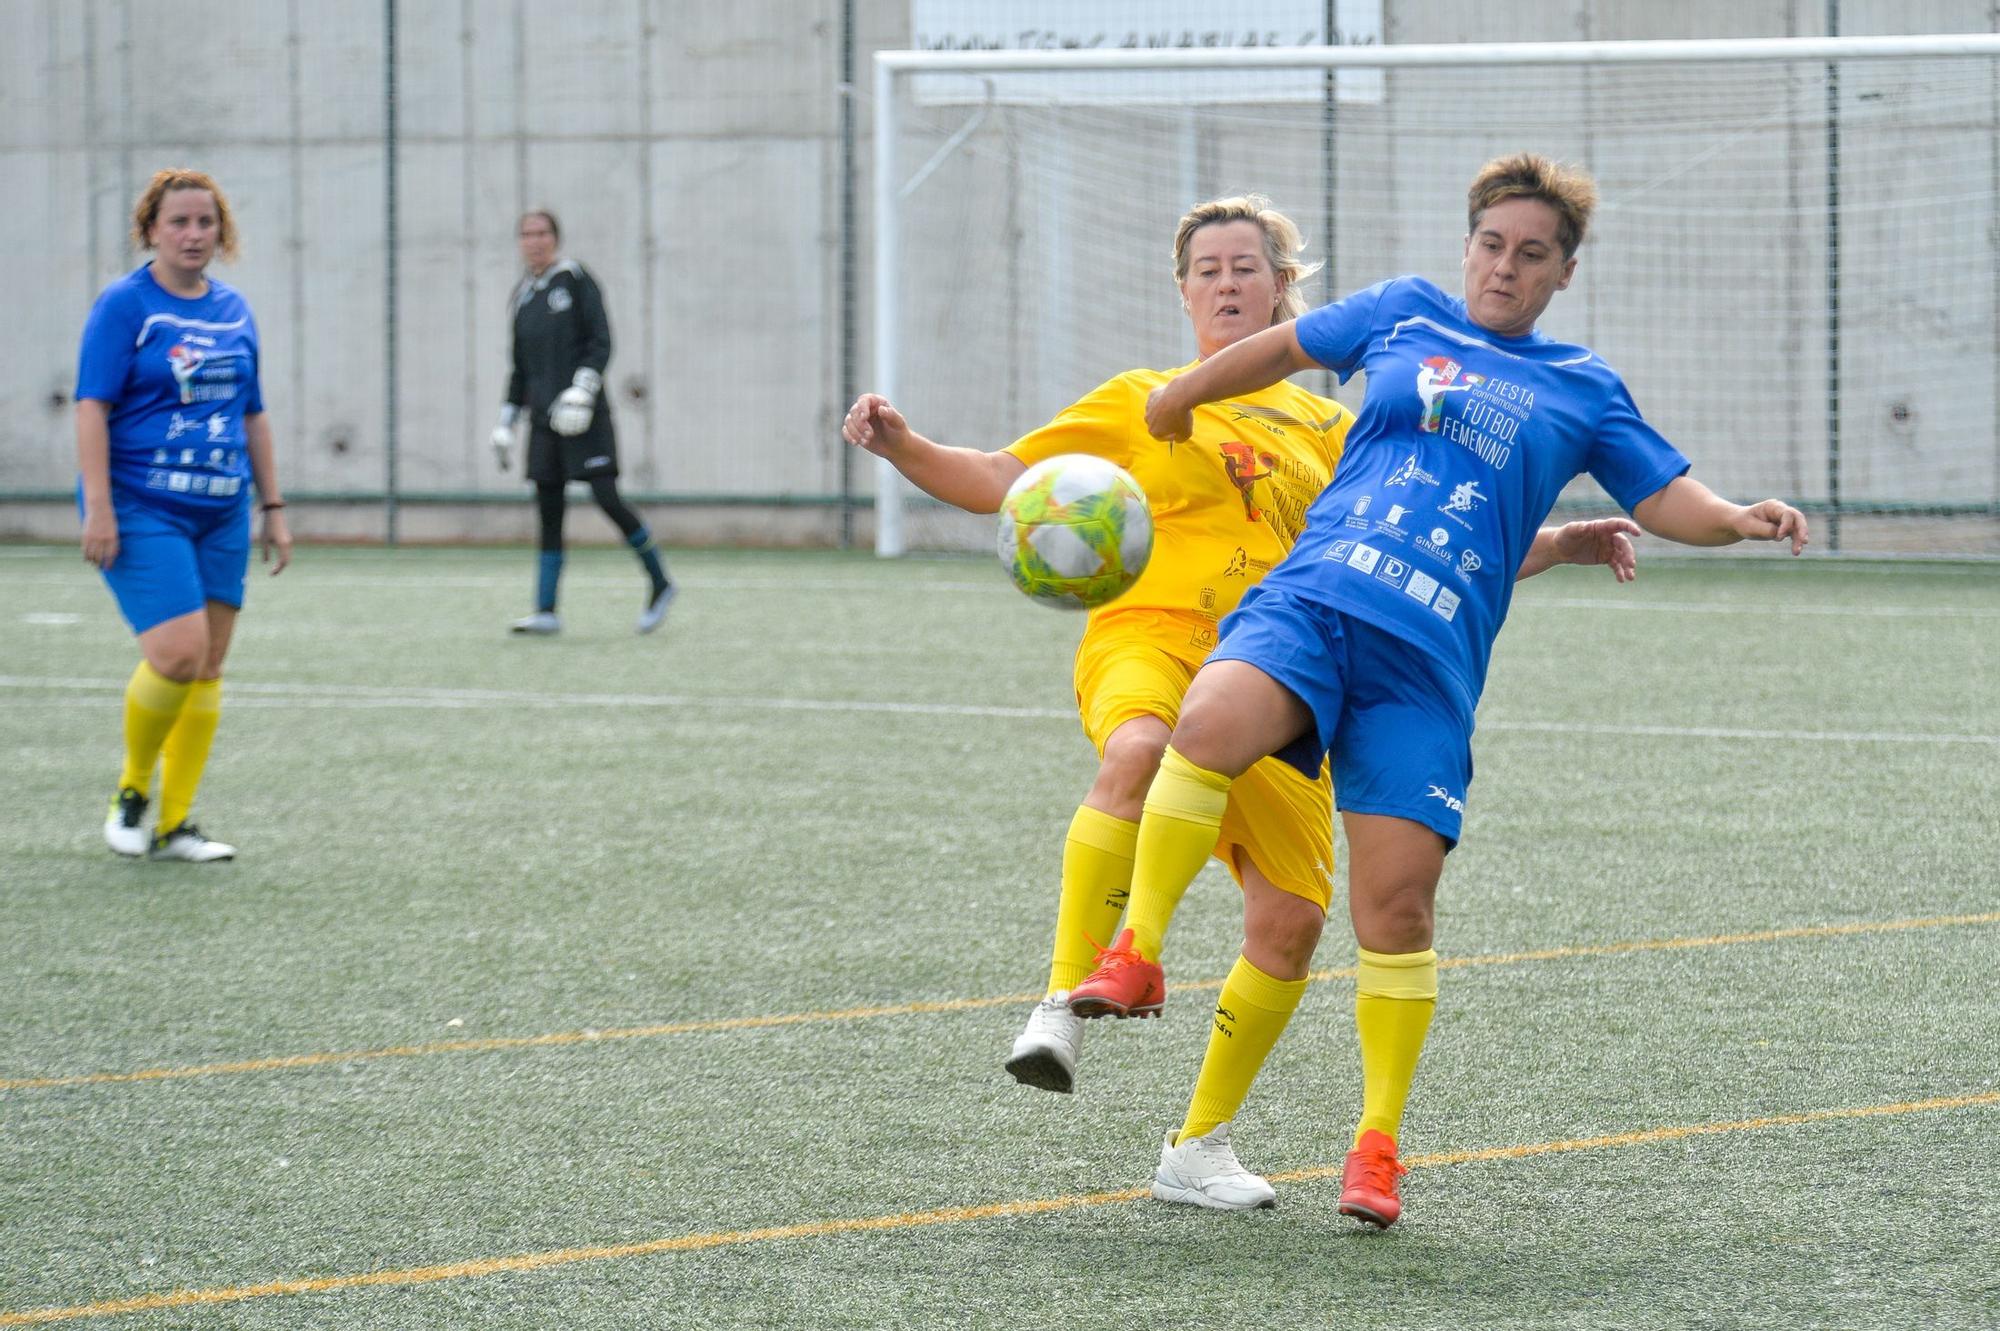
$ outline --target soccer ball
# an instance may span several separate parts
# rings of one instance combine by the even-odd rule
[[[1082,453],[1051,457],[1028,468],[1010,487],[999,508],[997,553],[1016,586],[1039,604],[1075,609],[1093,608],[1106,604],[1130,588],[1144,571],[1152,549],[1152,523],[1147,498],[1132,475],[1107,460]]]

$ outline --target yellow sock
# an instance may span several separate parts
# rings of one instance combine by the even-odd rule
[[[1364,1132],[1375,1129],[1397,1140],[1406,1102],[1436,1004],[1438,981],[1437,955],[1434,950],[1405,954],[1381,954],[1358,948],[1356,1021],[1364,1072],[1363,1111],[1355,1133],[1356,1144]]]
[[[1074,815],[1064,847],[1061,891],[1047,992],[1071,989],[1095,968],[1097,945],[1109,945],[1125,908],[1132,876],[1137,824],[1087,806],[1080,806]]]
[[[130,678],[125,694],[124,721],[125,757],[119,788],[133,788],[144,794],[150,793],[154,769],[161,752],[162,744],[180,716],[192,685],[168,680],[142,659]]]
[[[1240,955],[1221,990],[1207,1047],[1184,1124],[1176,1142],[1207,1134],[1218,1124],[1235,1118],[1254,1080],[1307,989],[1307,979],[1288,981],[1273,978]]]
[[[1135,949],[1148,960],[1158,961],[1170,920],[1188,886],[1215,849],[1232,779],[1192,764],[1169,745],[1146,797],[1136,843],[1132,893],[1127,912],[1127,927],[1133,931]]]
[[[158,826],[163,831],[177,827],[189,814],[221,715],[221,679],[197,680],[189,685],[185,705],[176,724],[166,737],[161,753],[161,801]]]

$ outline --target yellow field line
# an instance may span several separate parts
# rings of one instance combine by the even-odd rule
[[[769,1242],[930,1227],[1130,1203],[1149,1196],[1147,1188],[1122,1190],[753,1229],[694,1234],[625,1244],[578,1247],[351,1275],[280,1280],[256,1285],[185,1290],[19,1312],[0,1313],[0,1326],[17,1326],[381,1286],[413,1286],[595,1262]],[[1882,1105],[1847,1107],[1693,1125],[1673,1126],[1598,1136],[1415,1156],[1403,1162],[1412,1169],[1631,1147],[1682,1139],[1834,1121],[2000,1105],[2000,1090],[1977,1094]],[[1272,1182],[1307,1182],[1338,1178],[1342,1168],[1329,1166],[1270,1175]]]
[[[177,1080],[274,1071],[375,1060],[576,1045],[687,1034],[877,1019],[1031,1003],[1042,995],[1025,993],[991,997],[948,1000],[551,1033],[529,1036],[476,1038],[418,1043],[373,1049],[321,1052],[124,1072],[0,1079],[0,1092]],[[1703,937],[1643,940],[1442,959],[1442,970],[1814,938],[1820,938],[1999,923],[2000,912],[1798,927]],[[1174,983],[1175,990],[1186,992],[1217,991],[1222,979]],[[1311,972],[1313,982],[1353,977],[1352,967]]]

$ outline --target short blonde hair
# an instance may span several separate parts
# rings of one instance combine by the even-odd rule
[[[1307,264],[1299,257],[1306,244],[1298,227],[1288,216],[1272,208],[1270,200],[1259,193],[1212,200],[1196,206],[1180,219],[1173,245],[1175,283],[1185,282],[1190,264],[1189,249],[1194,233],[1207,226],[1242,221],[1255,223],[1263,235],[1263,253],[1275,274],[1284,279],[1285,287],[1272,318],[1273,325],[1296,318],[1306,311],[1306,301],[1301,289],[1303,282],[1322,267],[1319,262]]]
[[[184,190],[203,190],[210,193],[216,205],[218,217],[217,253],[226,260],[233,260],[237,253],[237,230],[228,200],[213,178],[206,173],[186,168],[172,168],[156,172],[137,201],[132,216],[132,238],[136,248],[143,252],[151,249],[150,230],[157,221],[165,197],[168,193]]]
[[[1482,214],[1489,208],[1508,198],[1533,198],[1550,206],[1558,214],[1558,239],[1566,259],[1573,258],[1584,239],[1599,196],[1594,181],[1584,169],[1557,163],[1537,154],[1524,152],[1488,161],[1476,175],[1468,192],[1468,233],[1476,231]]]

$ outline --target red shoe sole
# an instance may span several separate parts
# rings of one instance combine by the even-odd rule
[[[1339,1212],[1380,1228],[1385,1229],[1394,1224],[1400,1215],[1400,1209],[1387,1216],[1362,1203],[1343,1201],[1338,1206]]]

